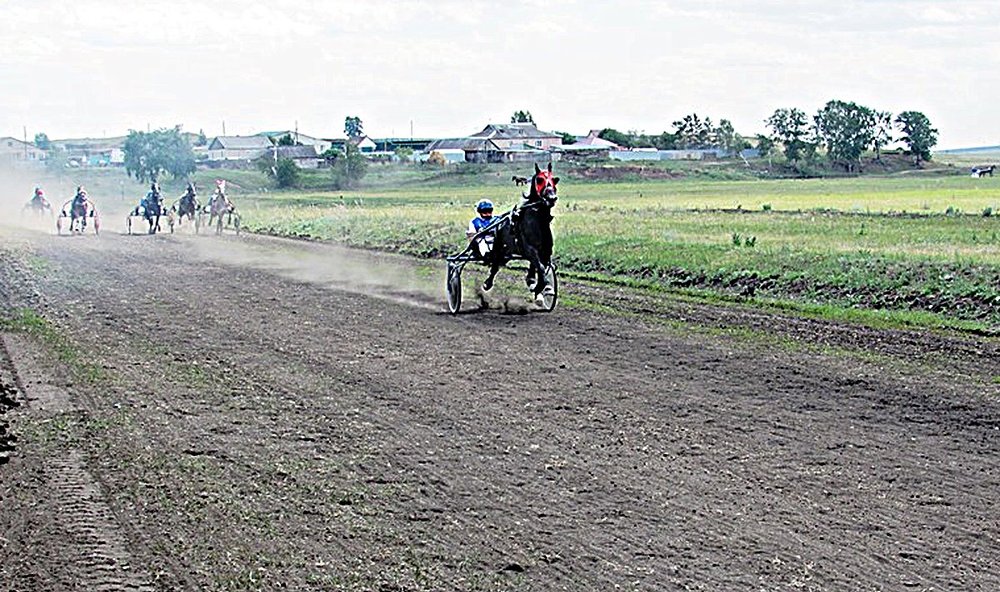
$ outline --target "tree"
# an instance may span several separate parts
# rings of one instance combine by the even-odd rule
[[[349,116],[345,118],[344,130],[347,138],[356,138],[364,135],[362,119],[356,116]]]
[[[37,133],[34,137],[34,145],[38,148],[42,150],[48,151],[51,147],[51,143],[46,133]]]
[[[612,128],[604,128],[598,135],[599,138],[604,139],[624,148],[629,148],[634,147],[635,142],[633,137]]]
[[[929,119],[923,113],[916,111],[906,111],[901,113],[896,117],[895,122],[899,129],[904,135],[899,139],[908,146],[909,151],[914,158],[915,164],[919,165],[922,160],[929,161],[931,157],[931,150],[937,143],[937,130],[931,126]]]
[[[353,187],[367,172],[368,163],[357,147],[347,141],[344,152],[337,152],[333,153],[333,163],[331,169],[331,174],[333,178],[334,184],[338,189],[345,189]]]
[[[731,155],[736,155],[747,146],[747,142],[736,132],[731,122],[727,119],[721,119],[718,126],[714,131],[714,134],[718,147],[724,150]]]
[[[295,140],[292,138],[291,134],[285,134],[278,139],[277,144],[279,146],[295,146],[296,144]]]
[[[130,130],[123,147],[125,155],[125,166],[127,174],[142,182],[159,179],[164,173],[178,178],[186,176],[195,171],[195,157],[191,147],[183,137],[179,126],[172,129],[160,129],[150,132]]]
[[[783,146],[786,159],[795,164],[812,153],[815,147],[814,143],[809,142],[809,124],[807,115],[801,110],[794,108],[779,108],[769,118],[765,120],[765,124],[772,130],[772,134],[769,138],[768,152],[775,143],[779,143]]]
[[[774,140],[770,137],[762,134],[756,134],[756,146],[761,158],[770,157],[775,146]]]
[[[563,144],[567,145],[576,143],[577,139],[575,135],[564,132],[554,131],[553,134],[560,136]]]
[[[536,124],[530,111],[523,111],[519,110],[515,111],[511,118],[511,123],[525,123]]]
[[[872,147],[876,156],[876,160],[881,161],[881,148],[893,142],[892,132],[893,130],[892,113],[887,111],[874,111],[873,114],[873,134]]]
[[[208,144],[208,140],[203,130],[199,130],[198,138],[195,143],[195,146],[205,146]]]
[[[401,162],[409,162],[412,157],[414,152],[412,148],[406,146],[396,147],[394,153],[397,159]]]
[[[274,177],[279,188],[290,188],[299,186],[301,176],[301,170],[291,158],[279,158],[275,167]]]
[[[659,150],[671,150],[677,148],[677,137],[673,134],[665,131],[660,134],[651,138],[651,141],[654,147]]]
[[[674,135],[676,139],[676,143],[678,147],[686,149],[697,148],[709,148],[715,144],[714,129],[710,118],[701,119],[697,114],[690,114],[672,124],[675,129]]]
[[[830,161],[841,163],[848,172],[853,172],[865,149],[872,144],[875,134],[875,116],[871,109],[849,102],[831,100],[813,117],[817,137],[825,144]]]

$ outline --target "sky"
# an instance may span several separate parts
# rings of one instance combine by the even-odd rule
[[[1000,144],[1000,122],[994,102],[1000,90],[1000,12],[997,1],[851,0],[411,0],[236,1],[224,0],[0,0],[0,136],[99,137],[179,125],[186,131],[236,135],[287,129],[322,137],[342,137],[345,116],[358,116],[372,137],[454,137],[473,134],[489,123],[507,123],[515,110],[529,110],[540,128],[582,135],[598,127],[654,133],[673,130],[672,123],[689,114],[731,121],[744,136],[765,132],[764,120],[778,108],[798,108],[812,116],[829,100],[851,101],[883,112],[921,111],[939,131],[939,149]]]

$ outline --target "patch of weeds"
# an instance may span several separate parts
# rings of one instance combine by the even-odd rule
[[[47,259],[38,255],[34,255],[28,258],[27,263],[28,267],[37,274],[44,275],[52,270],[52,263]]]
[[[80,438],[78,431],[80,426],[78,418],[71,414],[62,414],[26,422],[21,428],[25,440],[44,446],[49,445],[56,445],[64,447],[76,444]]]
[[[102,381],[108,378],[107,372],[101,367],[84,359],[79,350],[64,336],[57,331],[49,321],[30,308],[20,308],[14,310],[11,316],[0,318],[0,329],[8,331],[28,334],[40,340],[48,347],[53,350],[59,360],[70,368],[74,376],[78,380],[89,383],[94,383]]]

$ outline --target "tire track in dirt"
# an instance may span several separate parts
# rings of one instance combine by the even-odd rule
[[[152,579],[141,565],[137,565],[128,549],[128,544],[100,488],[87,469],[85,457],[78,451],[68,451],[64,456],[48,459],[49,486],[58,501],[58,511],[62,519],[59,529],[65,532],[64,543],[73,550],[75,583],[80,589],[103,591],[153,591]]]
[[[60,534],[61,557],[68,558],[68,565],[61,566],[60,570],[76,589],[102,591],[153,591],[151,576],[133,558],[128,549],[128,543],[98,483],[89,472],[84,454],[77,449],[64,449],[44,458],[42,464],[48,503],[55,505],[46,512],[59,518],[47,527]],[[75,415],[79,410],[66,390],[51,383],[41,360],[42,350],[27,337],[15,334],[2,334],[0,338],[3,365],[23,395],[26,406],[24,413],[36,418],[54,418]]]

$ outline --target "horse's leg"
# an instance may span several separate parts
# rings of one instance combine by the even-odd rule
[[[539,249],[531,245],[524,245],[524,254],[529,263],[529,270],[525,280],[531,288],[531,278],[537,274],[537,278],[534,284],[533,292],[536,299],[538,298],[546,286],[545,273],[546,266],[543,261]]]

